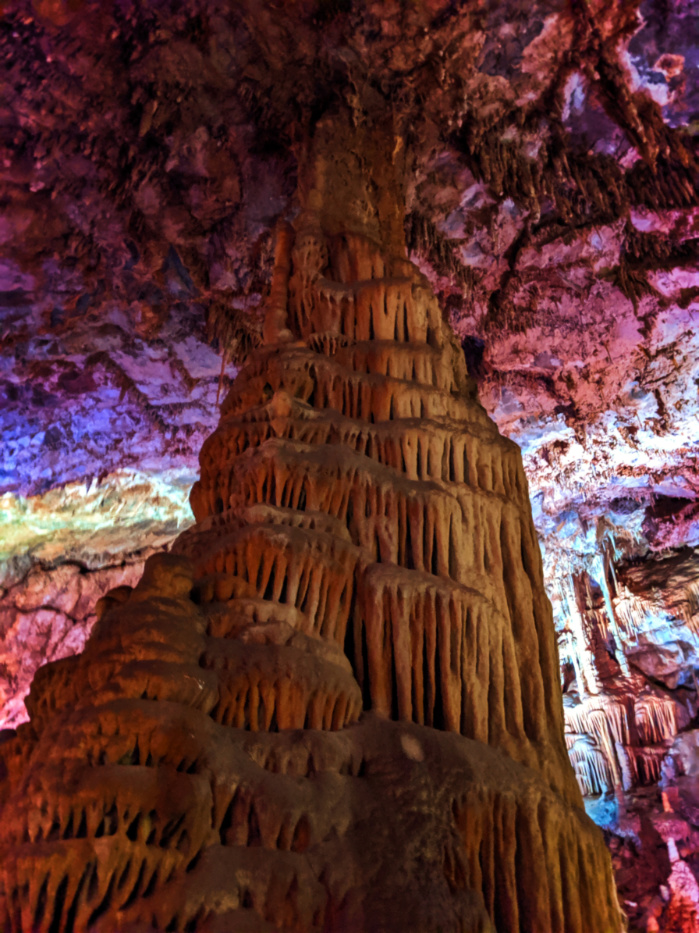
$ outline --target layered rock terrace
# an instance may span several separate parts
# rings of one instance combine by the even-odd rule
[[[256,931],[436,931],[583,933],[620,931],[621,919],[602,835],[586,817],[566,753],[555,638],[519,451],[499,434],[478,402],[462,354],[427,284],[396,241],[395,203],[371,200],[372,173],[341,174],[337,193],[328,192],[327,125],[318,131],[308,173],[300,179],[302,210],[293,227],[280,227],[262,346],[251,353],[222,408],[220,425],[201,451],[201,477],[190,498],[197,524],[180,536],[171,554],[150,557],[139,584],[110,591],[84,653],[41,668],[27,703],[32,719],[2,748],[5,773],[0,789],[0,921],[8,933],[129,930]],[[385,177],[392,161],[369,158],[374,177]],[[377,132],[362,140],[374,157],[383,137]],[[347,200],[345,229],[336,202]]]

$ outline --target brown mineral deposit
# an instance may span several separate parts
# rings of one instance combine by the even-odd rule
[[[31,718],[2,749],[6,775],[0,786],[0,923],[6,932],[247,931],[399,933],[619,933],[622,923],[602,834],[586,816],[565,746],[555,638],[519,450],[500,435],[478,402],[463,357],[424,278],[406,259],[402,230],[402,149],[388,121],[338,114],[321,119],[300,155],[298,214],[292,226],[281,226],[263,345],[250,354],[222,408],[220,425],[201,451],[201,476],[190,497],[197,524],[179,537],[172,553],[149,558],[139,584],[114,591],[98,604],[101,616],[82,655],[45,666],[36,676],[28,702]]]

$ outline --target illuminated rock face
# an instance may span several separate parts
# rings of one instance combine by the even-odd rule
[[[575,577],[573,591],[566,601],[569,623],[561,638],[561,652],[564,663],[564,705],[566,741],[583,794],[619,793],[667,779],[694,773],[692,748],[696,743],[696,733],[690,728],[697,711],[694,672],[697,654],[697,607],[693,596],[698,572],[690,549],[658,559],[615,564],[608,553],[606,562],[597,561],[596,574],[603,582],[604,590],[583,572]]]
[[[185,515],[182,491],[192,483],[196,453],[217,420],[219,387],[227,389],[227,367],[206,342],[215,333],[232,349],[235,319],[255,330],[262,285],[269,280],[272,224],[293,203],[293,124],[300,112],[318,112],[327,86],[350,102],[362,86],[382,87],[410,127],[416,158],[408,202],[410,256],[427,276],[474,359],[481,400],[501,430],[522,447],[563,661],[588,669],[600,644],[614,705],[624,691],[627,709],[658,689],[633,670],[681,676],[675,722],[697,714],[692,678],[699,651],[696,611],[660,618],[654,593],[629,625],[587,605],[575,582],[585,575],[594,589],[621,578],[629,559],[644,577],[669,564],[664,549],[697,545],[696,380],[699,376],[696,132],[698,108],[697,3],[650,0],[609,4],[530,3],[523,18],[519,2],[455,5],[448,0],[410,4],[309,2],[321,15],[310,22],[294,4],[238,3],[222,7],[203,0],[127,6],[100,3],[56,13],[59,5],[6,0],[0,41],[5,93],[7,199],[0,222],[0,316],[3,326],[0,390],[0,641],[0,724],[12,726],[25,717],[23,699],[36,666],[82,647],[92,618],[53,587],[66,566],[96,571],[90,590],[143,546],[144,497],[151,498],[154,537],[171,540]],[[606,753],[597,730],[583,735],[570,723],[582,779]],[[660,749],[645,746],[630,717],[630,746],[641,781],[657,775]],[[620,669],[608,662],[603,643],[612,627]],[[97,529],[86,514],[96,499],[102,504]],[[77,55],[91,83],[73,80]],[[611,759],[602,788],[622,772]],[[352,62],[342,79],[336,62]],[[411,95],[400,89],[409,71]],[[127,157],[115,159],[115,138]]]
[[[151,557],[137,586],[114,589],[98,606],[100,618],[82,655],[45,666],[36,676],[28,702],[31,719],[5,747],[0,854],[0,914],[3,930],[355,931],[618,931],[621,922],[602,836],[585,815],[566,753],[554,634],[519,451],[500,435],[476,399],[462,355],[426,282],[406,259],[402,243],[397,148],[391,132],[354,128],[338,119],[320,124],[299,175],[301,211],[293,229],[281,227],[262,346],[250,355],[223,407],[221,424],[203,448],[201,478],[191,496],[197,524],[179,538],[173,554]]]

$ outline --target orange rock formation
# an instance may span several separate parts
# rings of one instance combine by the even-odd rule
[[[400,181],[404,156],[389,128],[338,118],[322,122],[300,158],[300,211],[293,228],[280,228],[262,347],[251,354],[223,406],[220,426],[201,451],[201,478],[191,494],[197,525],[180,537],[174,553],[150,558],[139,585],[110,592],[84,654],[41,668],[28,699],[31,720],[6,746],[0,829],[0,924],[6,932],[272,931],[617,933],[622,925],[603,839],[586,815],[566,752],[555,640],[519,450],[500,436],[476,399],[462,355],[423,277],[404,257]]]

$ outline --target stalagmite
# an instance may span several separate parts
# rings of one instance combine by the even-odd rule
[[[0,926],[7,931],[228,931],[468,931],[472,933],[615,933],[623,927],[602,836],[586,816],[565,748],[555,640],[519,452],[496,431],[476,399],[462,354],[421,274],[406,260],[402,228],[400,147],[386,122],[324,117],[299,159],[299,213],[292,228],[281,226],[263,345],[251,353],[222,408],[221,425],[202,449],[200,477],[191,498],[197,525],[181,536],[172,553],[151,558],[138,586],[110,594],[83,655],[47,666],[37,675],[28,703],[32,720],[3,748],[0,837]],[[586,772],[591,789],[610,779],[602,759]],[[666,720],[655,710],[647,716],[648,729],[663,732]]]

